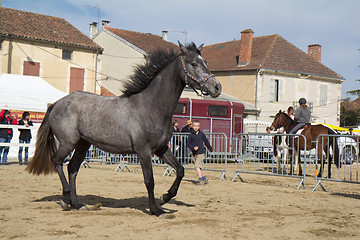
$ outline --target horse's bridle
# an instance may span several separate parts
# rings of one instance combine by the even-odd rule
[[[212,77],[215,77],[211,72],[210,75],[204,79],[200,79],[195,77],[189,73],[185,65],[185,63],[183,57],[184,56],[180,56],[181,61],[183,66],[183,68],[185,75],[185,83],[195,91],[198,96],[202,95],[200,94],[199,94],[195,88],[190,84],[189,85],[188,78],[189,78],[198,83],[199,83],[200,87],[200,90],[203,95],[207,95],[208,94],[204,94],[203,88],[208,80]]]
[[[276,122],[276,126],[275,127],[273,123],[272,126],[274,126],[275,129],[281,128],[284,124],[281,120],[281,116],[280,115]]]

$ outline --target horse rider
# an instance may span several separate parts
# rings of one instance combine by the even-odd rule
[[[294,118],[296,125],[290,130],[289,134],[296,134],[296,133],[299,129],[303,127],[310,122],[310,119],[311,113],[306,104],[307,102],[305,98],[301,98],[300,97],[299,102],[300,107],[296,110]]]

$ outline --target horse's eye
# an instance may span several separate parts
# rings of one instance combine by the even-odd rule
[[[195,62],[193,62],[190,64],[194,67],[198,66],[199,65]]]

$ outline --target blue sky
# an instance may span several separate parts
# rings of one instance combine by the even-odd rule
[[[239,39],[241,31],[248,28],[253,29],[255,37],[274,34],[278,34],[305,52],[309,44],[322,44],[322,63],[344,77],[345,81],[342,85],[342,98],[350,97],[355,100],[355,96],[347,95],[346,91],[360,88],[360,82],[355,80],[360,78],[360,1],[356,0],[243,0],[224,0],[220,1],[202,0],[134,0],[128,1],[116,0],[1,0],[2,6],[64,18],[88,36],[89,24],[98,20],[98,8],[100,14],[99,18],[111,21],[110,25],[115,28],[151,33],[161,35],[162,30],[169,30],[168,39],[174,43],[178,40],[184,43],[185,37],[183,31],[187,31],[187,41],[193,41],[197,44],[203,43],[206,45]]]

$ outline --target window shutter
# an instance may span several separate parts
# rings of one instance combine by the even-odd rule
[[[279,80],[278,81],[278,102],[281,102],[282,100],[282,91],[283,93],[282,89],[283,81]]]
[[[273,102],[275,101],[275,79],[271,79],[270,84],[270,101]]]

